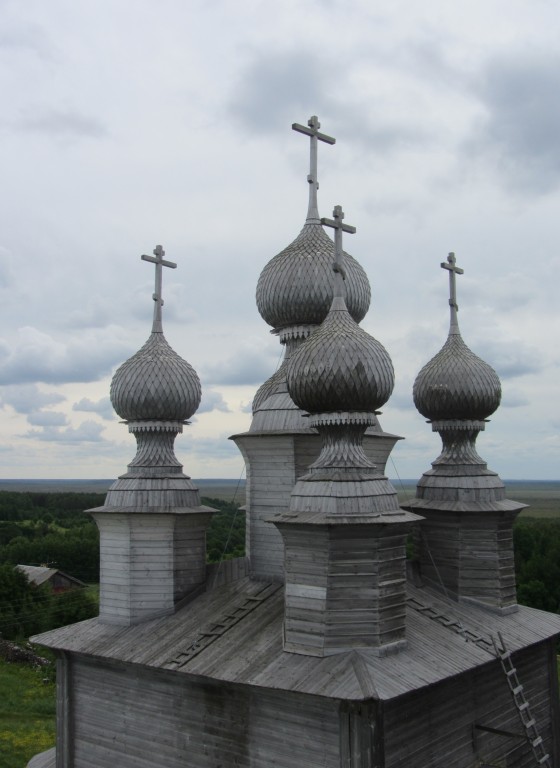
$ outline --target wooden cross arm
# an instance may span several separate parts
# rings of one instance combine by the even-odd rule
[[[328,144],[332,145],[336,143],[336,139],[325,134],[319,132],[315,129],[307,127],[297,123],[292,123],[292,129],[296,131],[318,139]]]
[[[443,262],[439,265],[443,268],[456,273],[459,274],[464,274],[464,270],[461,268],[457,267],[453,264],[447,263],[448,262]]]
[[[356,227],[342,223],[342,222],[326,218],[321,218],[321,224],[335,229],[339,229],[345,232],[353,234],[356,233]]]
[[[168,261],[151,256],[145,255],[141,255],[141,259],[146,261],[168,267],[173,269],[177,267],[177,264],[170,261]]]

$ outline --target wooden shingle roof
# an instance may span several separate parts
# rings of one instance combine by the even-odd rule
[[[501,633],[512,652],[560,634],[560,616],[520,606],[517,612],[502,616],[490,613],[476,606],[459,604],[427,589],[408,585],[407,648],[393,655],[380,656],[369,650],[350,651],[322,658],[285,652],[282,647],[282,630],[284,599],[282,585],[255,581],[246,578],[205,593],[173,615],[124,628],[101,623],[93,619],[49,632],[32,639],[49,648],[198,677],[265,688],[294,691],[344,700],[391,699],[486,664],[495,659],[488,628]]]

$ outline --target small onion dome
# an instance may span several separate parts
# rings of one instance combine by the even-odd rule
[[[490,416],[499,406],[501,397],[501,387],[499,378],[493,368],[482,360],[467,347],[459,333],[450,333],[446,343],[437,355],[421,369],[415,381],[413,389],[413,395],[415,406],[422,415],[431,421],[448,420],[483,420]]]
[[[143,421],[147,420],[170,421],[184,421],[191,417],[198,407],[201,399],[201,388],[198,376],[194,369],[172,349],[161,332],[153,332],[140,350],[118,368],[112,380],[110,391],[111,402],[118,415],[126,421]]]
[[[289,394],[298,407],[310,413],[324,413],[338,411],[349,411],[374,412],[388,400],[393,389],[394,373],[389,355],[382,345],[358,326],[348,313],[343,298],[334,298],[331,310],[322,324],[300,347],[288,363],[287,378]]]
[[[258,280],[256,296],[258,310],[265,321],[275,329],[296,325],[307,324],[320,325],[327,315],[332,302],[334,278],[332,266],[334,258],[334,244],[319,223],[306,223],[299,235],[291,244],[272,259],[263,269]],[[355,259],[345,253],[346,287],[346,298],[348,310],[356,322],[361,322],[369,307],[371,294],[369,282],[365,272]]]

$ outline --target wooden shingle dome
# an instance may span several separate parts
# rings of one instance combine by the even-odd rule
[[[288,388],[293,401],[302,409],[311,413],[323,413],[337,411],[364,411],[372,413],[384,404],[390,397],[394,383],[394,373],[390,358],[384,347],[357,325],[348,312],[343,298],[337,297],[333,300],[330,312],[319,329],[308,338],[290,361],[287,374]]]
[[[323,322],[330,309],[333,294],[334,278],[332,267],[334,252],[333,244],[320,223],[313,223],[308,220],[299,235],[292,243],[273,258],[264,268],[258,280],[256,296],[258,310],[265,321],[275,329],[298,325],[317,325]],[[356,322],[360,322],[368,311],[371,295],[369,282],[364,270],[350,255],[345,254],[346,274],[346,300],[349,313]]]
[[[471,420],[483,421],[496,411],[499,406],[501,398],[501,386],[499,378],[493,368],[472,352],[462,339],[458,323],[455,276],[463,273],[463,269],[457,267],[455,253],[450,253],[447,260],[440,265],[449,272],[450,288],[450,326],[447,340],[441,350],[420,371],[413,385],[413,398],[417,410],[430,421]]]
[[[193,415],[199,406],[201,395],[200,381],[195,370],[170,347],[162,332],[153,332],[140,350],[118,368],[112,380],[110,392],[111,401],[115,410],[122,419],[129,421],[159,420],[170,421],[185,421]]]
[[[413,397],[416,408],[426,418],[432,421],[466,419],[483,420],[489,417],[499,407],[501,396],[501,387],[499,378],[493,368],[472,352],[463,340],[459,332],[452,329],[441,351],[421,369],[415,381],[413,389]]]

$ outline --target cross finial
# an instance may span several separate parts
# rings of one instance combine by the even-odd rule
[[[463,269],[456,266],[456,258],[454,253],[450,252],[447,258],[447,262],[442,262],[441,267],[449,271],[450,299],[449,297],[451,331],[458,333],[458,320],[457,315],[458,311],[458,307],[456,295],[456,275],[465,273]]]
[[[344,265],[344,254],[342,246],[342,231],[353,234],[357,231],[355,227],[343,223],[344,213],[341,206],[337,204],[333,211],[333,219],[321,218],[321,224],[335,229],[335,260],[333,265],[333,269],[335,273],[335,286],[334,297],[340,297],[344,298],[344,281],[346,277]]]
[[[154,314],[152,332],[162,332],[162,317],[161,308],[164,303],[162,296],[162,268],[163,266],[175,269],[177,264],[163,259],[165,252],[161,245],[157,245],[153,251],[154,256],[142,255],[141,259],[155,264],[155,291],[153,294],[153,299],[155,303],[154,308]]]
[[[310,137],[310,172],[307,178],[309,185],[309,204],[307,218],[308,221],[314,220],[318,222],[319,216],[317,204],[317,191],[319,187],[317,176],[317,142],[319,140],[331,145],[335,144],[336,139],[318,131],[321,126],[317,116],[311,116],[308,122],[308,127],[296,123],[292,124],[292,129]]]

